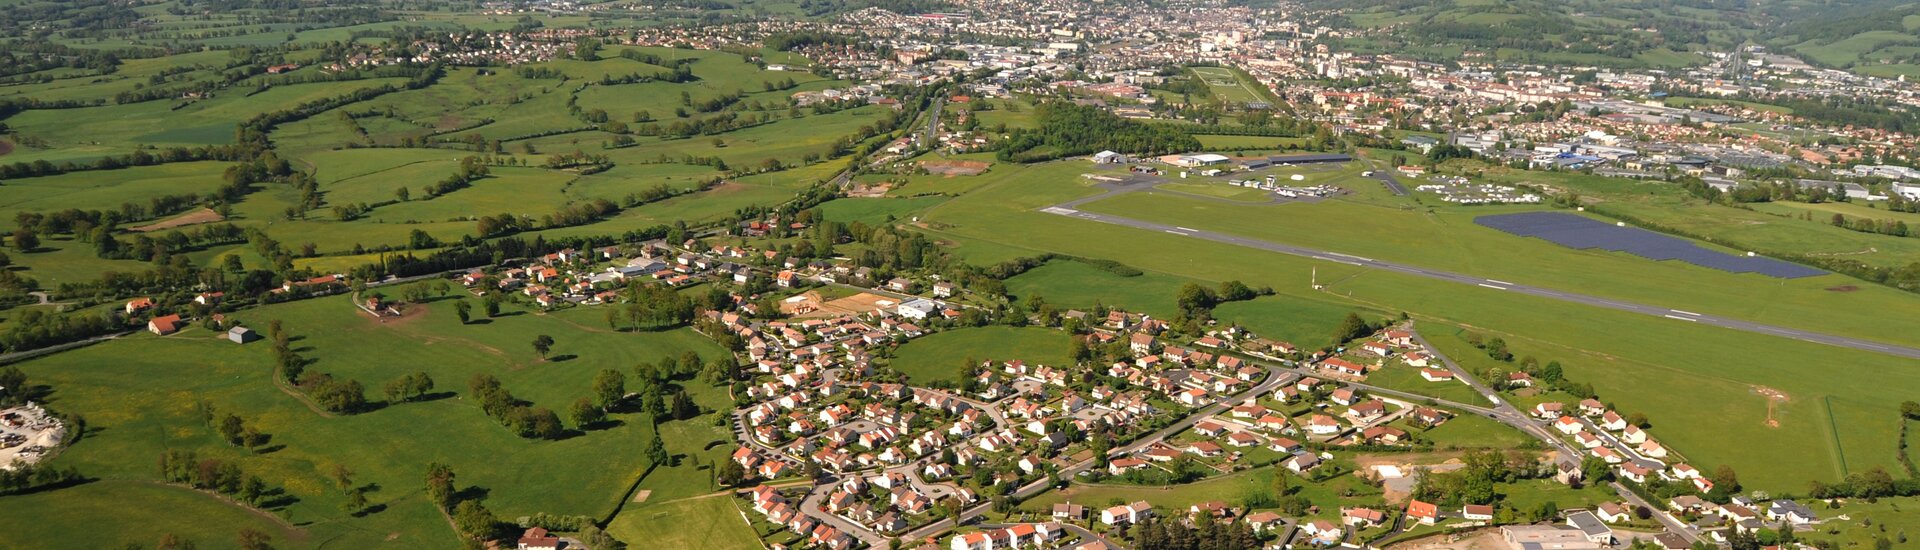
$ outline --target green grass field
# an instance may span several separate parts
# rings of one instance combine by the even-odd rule
[[[1215,135],[1200,135],[1196,137],[1205,149],[1216,151],[1279,151],[1291,146],[1298,147],[1304,144],[1307,140],[1300,138],[1253,136]]]
[[[0,543],[32,546],[31,541],[58,541],[59,546],[97,548],[121,547],[129,544],[154,545],[167,533],[192,542],[199,548],[238,548],[237,532],[246,528],[269,534],[275,547],[299,547],[316,542],[303,530],[293,528],[270,516],[263,516],[225,502],[222,498],[184,488],[133,480],[103,480],[61,490],[0,498],[0,505],[12,510],[33,510],[32,514],[0,514]],[[96,528],[103,524],[111,524],[112,528]]]
[[[1133,277],[1124,277],[1085,263],[1074,261],[1054,261],[1007,280],[1008,293],[1023,299],[1037,295],[1059,308],[1089,310],[1096,304],[1147,314],[1168,319],[1177,313],[1175,292],[1187,280],[1159,273],[1148,273]]]
[[[1883,498],[1873,502],[1858,500],[1847,501],[1835,508],[1830,508],[1817,502],[1800,501],[1810,506],[1822,519],[1829,519],[1811,532],[1798,532],[1796,537],[1803,541],[1829,541],[1841,548],[1870,548],[1882,537],[1892,542],[1904,537],[1910,541],[1920,533],[1912,528],[1920,523],[1920,499],[1909,498]],[[1894,547],[1899,548],[1901,543],[1895,542]],[[1845,515],[1845,520],[1837,519]]]
[[[926,208],[944,201],[946,197],[922,197],[920,198],[849,198],[832,201],[821,206],[822,213],[830,220],[852,222],[857,221],[872,225],[883,224],[891,219],[903,220]]]
[[[1215,96],[1231,103],[1241,104],[1259,102],[1273,103],[1267,94],[1261,91],[1258,84],[1234,69],[1221,67],[1193,67],[1189,69],[1195,77],[1203,79],[1210,87]]]
[[[1238,324],[1261,336],[1292,343],[1310,349],[1331,345],[1333,331],[1349,312],[1356,312],[1372,320],[1386,318],[1387,314],[1318,297],[1305,297],[1282,295],[1241,302],[1233,302],[1216,306],[1214,314],[1217,319]]]
[[[299,338],[294,347],[316,363],[308,368],[361,381],[376,401],[383,382],[413,371],[428,371],[448,398],[395,405],[357,415],[323,417],[272,385],[268,344],[234,345],[198,327],[164,339],[144,334],[22,364],[31,377],[55,388],[49,406],[86,416],[100,430],[63,454],[54,464],[75,466],[90,476],[137,481],[156,479],[153,460],[165,449],[194,449],[206,455],[233,459],[299,500],[285,511],[312,538],[336,544],[370,544],[390,539],[405,547],[435,548],[453,544],[452,533],[417,488],[426,462],[444,462],[454,467],[462,485],[486,488],[488,505],[505,519],[538,512],[600,516],[611,511],[646,467],[641,451],[649,425],[641,414],[615,414],[619,426],[554,441],[528,441],[509,433],[465,398],[467,380],[477,372],[497,375],[516,396],[559,411],[589,391],[590,377],[603,368],[619,369],[692,350],[711,357],[723,352],[690,330],[632,334],[607,331],[595,311],[577,310],[545,315],[523,313],[461,327],[443,300],[403,318],[379,322],[353,309],[342,296],[248,310],[234,316],[259,328],[278,318]],[[273,453],[250,454],[220,443],[194,416],[195,402],[203,399],[237,413],[272,436]],[[730,449],[705,447],[728,436],[704,417],[660,426],[672,454],[697,454],[708,465]],[[641,484],[668,499],[710,492],[709,475],[682,458],[679,465],[658,470]],[[326,477],[336,463],[354,470],[357,483],[380,486],[368,498],[385,509],[358,518],[340,512],[341,496]],[[731,402],[720,389],[692,383],[687,389],[705,409],[728,410]],[[532,334],[552,334],[558,341],[553,353],[572,359],[542,362],[527,343]],[[136,525],[121,532],[141,539],[158,538],[153,528]],[[171,520],[214,521],[216,515]],[[73,530],[73,522],[47,527]]]
[[[1020,328],[993,326],[943,331],[910,341],[900,347],[891,365],[917,383],[935,380],[959,381],[967,359],[999,362],[1017,360],[1039,365],[1063,365],[1071,362],[1068,356],[1069,336],[1063,331],[1041,328]]]
[[[131,203],[146,207],[151,199],[171,195],[199,195],[215,191],[224,183],[220,176],[228,164],[220,162],[190,162],[128,168],[118,170],[77,172],[59,175],[8,180],[0,189],[0,215],[12,220],[18,213],[31,211],[46,212],[72,208],[87,209],[118,210],[122,204]]]
[[[707,548],[719,550],[750,550],[762,548],[761,543],[750,525],[741,517],[742,513],[729,495],[691,498],[657,503],[651,501],[638,505],[631,505],[610,523],[606,531],[628,544],[628,548],[643,549]]]

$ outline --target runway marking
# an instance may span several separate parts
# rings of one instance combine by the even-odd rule
[[[1681,310],[1673,309],[1669,311],[1671,311],[1674,313],[1693,317],[1697,317],[1701,314]]]
[[[1508,288],[1484,283],[1479,283],[1478,286],[1489,288],[1497,290],[1508,290]]]
[[[1663,315],[1663,317],[1691,322],[1698,322],[1699,320],[1694,318],[1678,316],[1668,314],[1670,315]]]
[[[1486,279],[1487,282],[1502,285],[1512,286],[1515,284],[1508,282],[1490,279]]]
[[[1174,228],[1181,231],[1190,232],[1196,232],[1197,230],[1189,228],[1181,227],[1177,226]]]

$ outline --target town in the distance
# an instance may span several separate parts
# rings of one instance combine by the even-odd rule
[[[1195,550],[1290,549],[1477,550],[1883,550],[1920,546],[1920,477],[1908,441],[1920,413],[1920,81],[1920,4],[1896,1],[1010,0],[0,0],[0,221],[0,366],[0,548],[233,549]]]

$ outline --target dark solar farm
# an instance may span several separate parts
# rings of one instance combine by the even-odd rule
[[[1599,249],[1628,253],[1654,260],[1678,260],[1700,266],[1736,273],[1757,273],[1778,278],[1797,278],[1824,275],[1823,271],[1798,264],[1762,257],[1741,257],[1703,248],[1690,241],[1643,229],[1611,225],[1604,222],[1572,214],[1555,212],[1529,212],[1524,213],[1482,216],[1475,219],[1475,223],[1515,235],[1541,238],[1568,247],[1580,249]]]

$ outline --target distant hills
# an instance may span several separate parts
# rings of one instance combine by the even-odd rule
[[[1443,61],[1476,55],[1504,60],[1636,68],[1683,67],[1707,62],[1704,51],[1724,51],[1753,40],[1796,55],[1816,65],[1889,75],[1910,71],[1920,77],[1920,5],[1887,0],[1568,0],[1309,0],[1310,7],[1344,12],[1344,24],[1352,28],[1389,29],[1386,35],[1344,40],[1344,44],[1359,51],[1399,52]]]

